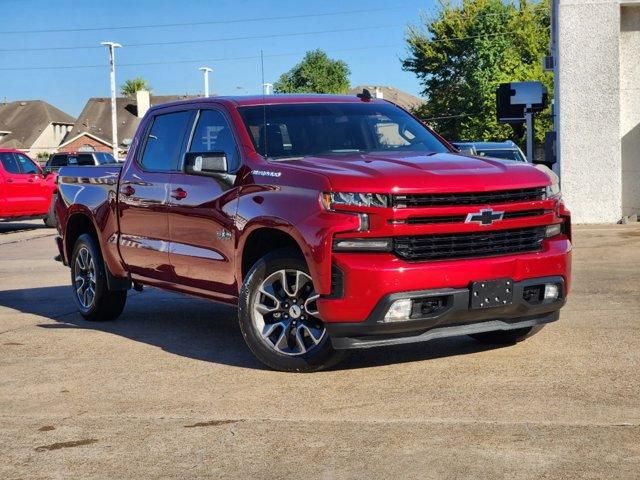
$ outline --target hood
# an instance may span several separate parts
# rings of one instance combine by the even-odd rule
[[[551,180],[548,174],[532,165],[523,163],[449,153],[392,152],[379,154],[356,154],[306,157],[302,159],[283,162],[290,168],[325,175],[334,191],[384,193],[475,192],[539,187],[549,185]]]

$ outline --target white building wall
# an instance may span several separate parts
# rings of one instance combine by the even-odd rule
[[[613,223],[618,221],[633,208],[634,199],[640,199],[638,186],[640,169],[637,161],[631,161],[631,150],[638,152],[637,126],[640,115],[638,95],[640,39],[634,12],[640,7],[640,0],[624,2],[629,7],[622,7],[620,1],[604,0],[558,0],[558,67],[556,72],[559,120],[558,149],[563,195],[576,223]],[[621,33],[621,12],[623,8],[623,28]]]
[[[623,6],[621,10],[620,59],[621,76],[620,83],[621,135],[622,199],[622,215],[640,214],[640,6]]]
[[[40,153],[50,153],[55,152],[57,147],[61,144],[68,131],[72,130],[72,125],[58,124],[52,124],[54,123],[48,125],[34,142],[30,149],[26,152],[34,156]]]

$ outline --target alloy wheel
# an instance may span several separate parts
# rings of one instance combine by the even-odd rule
[[[263,280],[254,298],[251,312],[254,326],[263,342],[270,348],[282,354],[293,356],[299,356],[311,351],[319,345],[327,332],[319,317],[316,302],[319,297],[315,292],[311,278],[307,273],[298,270],[284,269],[273,273]]]
[[[82,246],[78,252],[75,263],[74,274],[74,283],[77,299],[83,308],[88,309],[93,305],[95,299],[96,283],[96,278],[94,261],[92,255],[86,247]]]

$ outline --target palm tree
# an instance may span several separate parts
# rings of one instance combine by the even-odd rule
[[[143,78],[138,76],[137,78],[127,80],[121,85],[120,90],[121,94],[128,97],[134,97],[137,91],[144,90],[151,91],[151,86]]]

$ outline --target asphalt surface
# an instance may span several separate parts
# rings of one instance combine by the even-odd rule
[[[482,346],[467,337],[437,340],[423,344],[357,352],[336,370],[312,374],[287,374],[265,370],[245,348],[232,308],[152,289],[130,293],[125,313],[115,322],[97,324],[83,321],[73,306],[68,269],[54,261],[53,231],[40,227],[41,223],[0,224],[0,479],[79,478],[363,478],[468,479],[493,478],[639,479],[640,467],[640,229],[636,226],[575,227],[574,288],[560,320],[522,344],[501,348]]]

